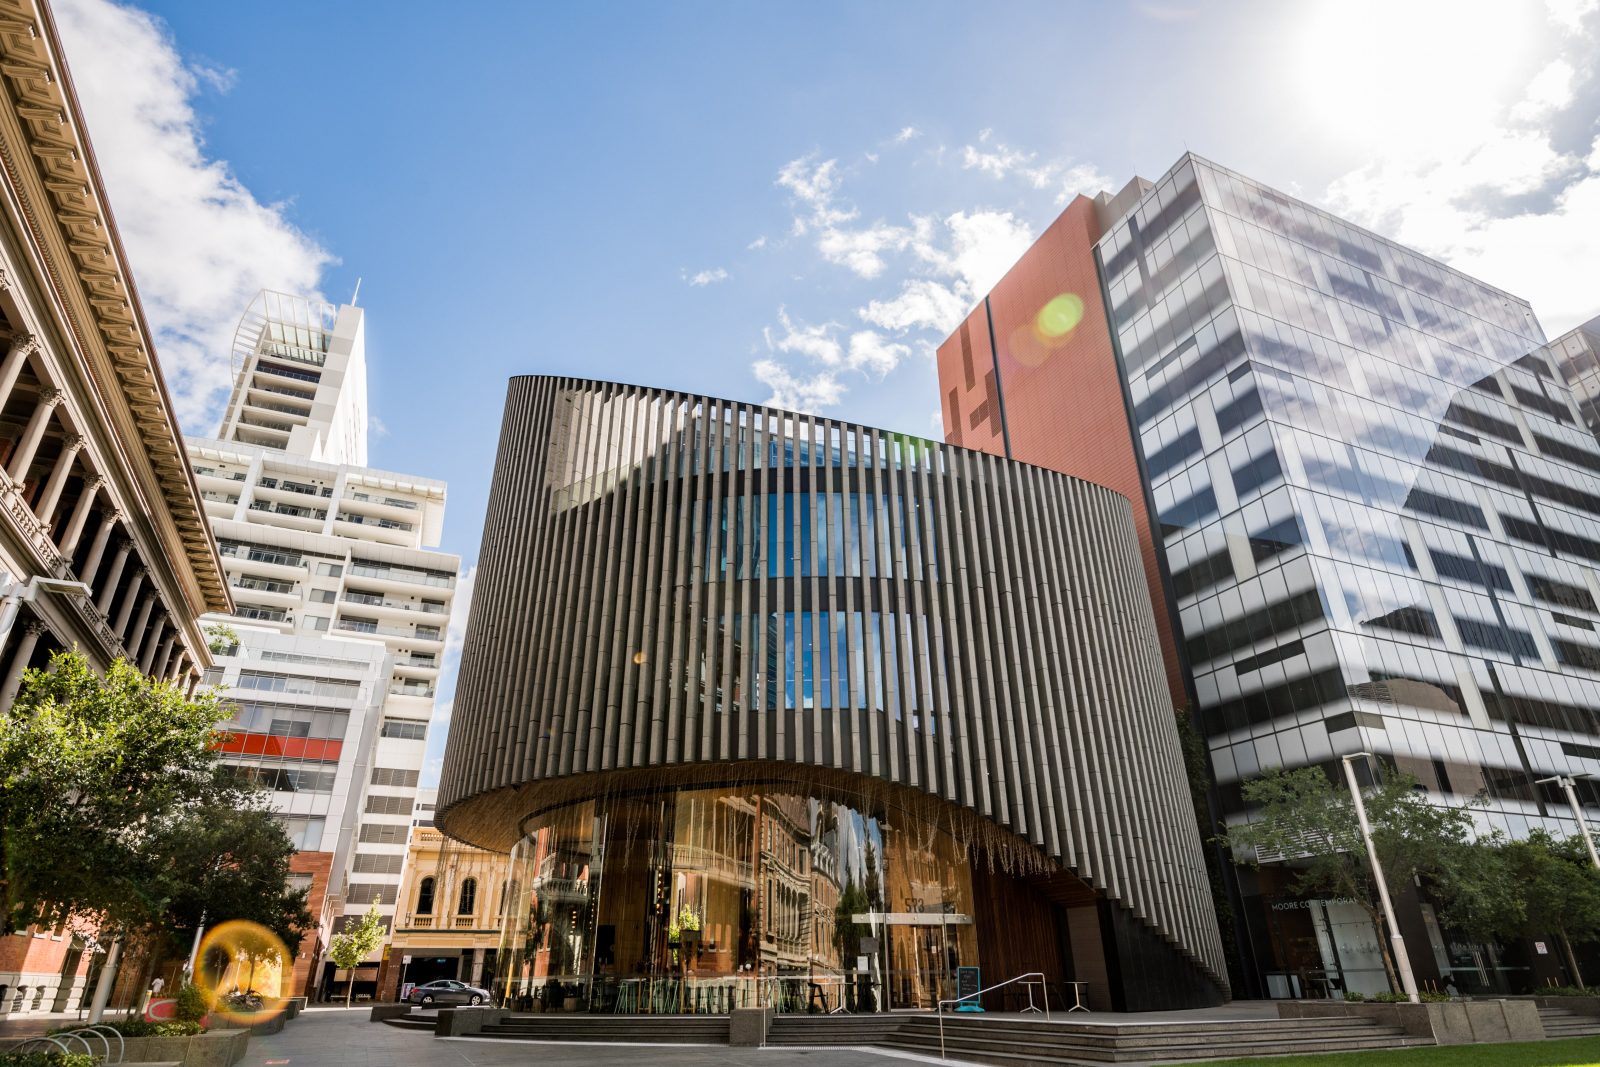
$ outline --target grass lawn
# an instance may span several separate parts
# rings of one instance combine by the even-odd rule
[[[1600,1037],[1579,1038],[1522,1043],[1469,1045],[1389,1050],[1368,1050],[1330,1054],[1237,1059],[1207,1062],[1206,1067],[1595,1067],[1600,1064]]]

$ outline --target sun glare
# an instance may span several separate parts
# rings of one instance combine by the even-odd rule
[[[1299,17],[1298,45],[1289,56],[1307,116],[1317,127],[1310,133],[1379,155],[1409,155],[1469,143],[1506,108],[1515,103],[1533,70],[1528,69],[1536,40],[1546,27],[1542,4],[1478,0],[1333,0],[1307,7]]]

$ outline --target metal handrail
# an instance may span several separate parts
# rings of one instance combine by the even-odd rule
[[[945,1014],[944,1009],[947,1004],[956,1004],[974,999],[988,992],[1030,979],[1037,979],[1043,991],[1045,1017],[1048,1022],[1050,1018],[1048,1003],[1048,983],[1043,972],[1028,972],[961,997],[944,999],[937,1002],[936,1011],[939,1021],[941,1059],[946,1059],[944,1023]]]

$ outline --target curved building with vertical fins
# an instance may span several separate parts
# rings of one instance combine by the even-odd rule
[[[1142,1010],[1218,1003],[1229,996],[1215,913],[1127,499],[1082,480],[989,454],[824,418],[676,392],[568,378],[516,377],[510,384],[439,796],[439,826],[467,843],[513,853],[495,992],[507,999],[598,1011],[716,1011],[759,1003],[863,1011],[934,1006],[979,966],[984,986],[1030,970],[1084,982],[1091,1007]]]

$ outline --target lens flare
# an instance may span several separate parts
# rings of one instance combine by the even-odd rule
[[[1056,340],[1065,338],[1082,320],[1085,306],[1081,297],[1072,293],[1064,293],[1053,298],[1041,309],[1036,318],[1036,329],[1043,340]]]
[[[283,989],[293,965],[293,958],[280,938],[265,926],[245,920],[233,920],[214,927],[202,938],[194,980],[211,1005],[209,1014],[240,1023],[258,1022],[280,1014],[287,1004]]]

